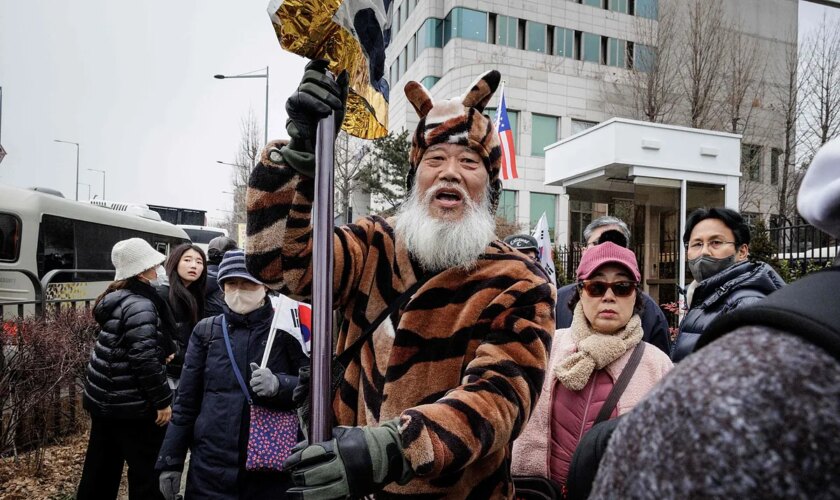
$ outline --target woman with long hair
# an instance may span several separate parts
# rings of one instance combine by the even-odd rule
[[[112,250],[112,261],[116,270],[115,280],[95,302],[93,314],[100,328],[87,368],[83,402],[91,417],[90,437],[77,496],[78,500],[95,499],[116,499],[124,464],[128,463],[128,488],[130,500],[161,498],[154,466],[171,414],[172,392],[167,384],[165,366],[174,353],[174,345],[167,334],[173,321],[166,305],[159,297],[153,287],[164,273],[161,264],[165,258],[143,239],[133,238],[116,243]]]
[[[191,244],[182,244],[172,250],[165,264],[166,275],[169,281],[157,287],[159,296],[167,302],[175,320],[175,329],[172,335],[178,348],[175,358],[167,366],[167,374],[171,380],[173,387],[177,388],[177,382],[180,377],[185,353],[191,333],[199,320],[203,318],[205,303],[205,285],[207,277],[206,258],[204,251],[198,246]]]

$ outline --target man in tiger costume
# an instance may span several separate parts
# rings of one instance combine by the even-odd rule
[[[335,354],[356,348],[333,400],[336,427],[331,441],[312,444],[293,454],[284,464],[297,486],[288,491],[289,498],[313,499],[355,497],[375,493],[377,498],[513,498],[510,464],[511,444],[528,421],[542,383],[554,325],[555,292],[536,263],[495,238],[494,214],[501,190],[499,138],[488,116],[481,114],[501,81],[499,72],[489,70],[459,97],[436,103],[419,82],[409,82],[404,91],[421,119],[413,137],[407,183],[410,195],[394,218],[371,216],[335,229],[334,298],[343,316]],[[298,91],[287,101],[289,142],[270,142],[251,176],[248,192],[247,262],[249,270],[262,281],[303,299],[311,295],[311,212],[314,201],[315,137],[317,122],[335,110],[340,125],[347,93],[346,76],[334,80],[325,74],[326,62],[314,61],[308,65]],[[386,318],[367,336],[364,332],[381,316]]]

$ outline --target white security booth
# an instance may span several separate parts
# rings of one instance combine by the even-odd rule
[[[740,167],[740,135],[618,118],[613,118],[545,148],[545,185],[564,186],[570,207],[593,207],[589,219],[606,214],[619,216],[629,225],[633,235],[631,246],[637,253],[640,261],[644,289],[660,303],[677,301],[676,285],[684,287],[686,278],[684,248],[681,239],[687,214],[697,207],[724,206],[738,210]],[[579,243],[579,234],[569,234],[570,221],[578,214],[561,205],[561,214],[565,212],[558,225],[567,224],[557,232],[571,244]],[[575,226],[578,233],[585,220]]]

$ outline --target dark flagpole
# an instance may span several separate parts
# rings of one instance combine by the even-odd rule
[[[311,419],[309,429],[309,442],[313,443],[332,439],[332,409],[331,378],[333,315],[333,263],[334,201],[333,197],[334,175],[334,153],[335,127],[334,116],[332,115],[319,121],[317,132],[316,153],[315,199],[313,215],[313,276],[312,303],[313,325],[311,353]]]

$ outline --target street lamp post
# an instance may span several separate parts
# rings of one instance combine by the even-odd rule
[[[91,192],[91,185],[88,183],[79,183],[79,185],[83,185],[87,186],[88,190],[88,200],[90,200]]]
[[[79,199],[79,152],[80,148],[79,143],[68,141],[54,139],[54,142],[60,143],[71,144],[76,146],[76,177],[75,198],[77,202]]]
[[[96,169],[92,169],[89,168],[86,170],[91,171],[98,172],[102,174],[102,199],[106,199],[105,194],[105,176],[106,172],[104,170]]]
[[[214,78],[219,79],[249,78],[264,78],[266,82],[265,91],[265,113],[264,136],[264,145],[267,145],[268,118],[269,98],[269,67],[266,65],[264,74],[250,74],[251,72],[239,75],[233,75],[231,76],[219,74],[214,75]]]

